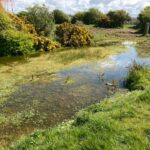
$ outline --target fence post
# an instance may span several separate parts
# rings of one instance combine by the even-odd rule
[[[150,22],[147,22],[146,25],[145,30],[145,34],[149,34],[150,26]]]

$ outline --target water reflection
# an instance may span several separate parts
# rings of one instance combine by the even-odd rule
[[[17,115],[22,113],[33,112],[31,116],[24,115],[20,118],[24,121],[18,121],[18,124],[16,125],[10,123],[5,125],[0,124],[0,140],[7,140],[12,138],[18,135],[29,133],[36,129],[46,128],[50,126],[60,122],[66,119],[70,119],[76,112],[85,107],[94,103],[98,102],[104,98],[112,94],[106,85],[106,83],[111,83],[112,81],[116,81],[120,87],[124,87],[124,80],[127,76],[128,72],[128,66],[132,64],[134,60],[135,61],[141,64],[145,64],[146,66],[150,66],[150,57],[145,58],[141,58],[138,54],[136,48],[132,44],[134,43],[125,42],[123,43],[127,49],[127,51],[117,55],[111,56],[103,60],[94,61],[71,68],[67,69],[63,69],[57,73],[58,79],[57,81],[40,83],[42,82],[30,83],[26,84],[19,87],[19,90],[14,93],[11,96],[8,101],[3,104],[0,109],[1,115],[8,117],[11,115]]]

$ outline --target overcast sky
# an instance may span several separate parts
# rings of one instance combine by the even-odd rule
[[[137,14],[147,6],[150,6],[150,0],[12,0],[15,1],[14,6],[13,6],[15,11],[20,11],[24,9],[29,6],[31,6],[35,3],[46,4],[49,8],[51,10],[56,9],[54,8],[60,9],[69,14],[73,14],[78,11],[83,11],[88,9],[89,8],[93,8],[91,7],[97,8],[103,12],[107,12],[110,10],[124,9],[128,11],[132,16],[137,16]]]

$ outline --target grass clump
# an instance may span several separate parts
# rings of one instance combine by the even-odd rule
[[[49,129],[45,131],[37,131],[27,138],[20,141],[9,149],[15,150],[28,149],[28,150],[41,149],[46,149],[67,150],[65,149],[74,150],[76,149],[81,150],[101,150],[105,149],[118,150],[125,150],[129,149],[134,150],[149,150],[150,148],[149,132],[150,128],[150,113],[149,104],[150,94],[149,89],[146,84],[150,81],[147,75],[150,70],[139,67],[133,66],[137,69],[130,71],[129,75],[130,79],[135,78],[132,74],[135,72],[136,75],[142,75],[137,78],[135,83],[134,80],[130,80],[130,85],[134,86],[133,90],[134,89],[142,89],[137,87],[142,86],[144,90],[138,90],[126,93],[127,94],[116,94],[114,97],[107,99],[100,103],[91,106],[86,109],[79,112],[75,118],[74,121],[68,122],[57,127]],[[140,82],[144,78],[145,82]]]
[[[139,65],[135,63],[134,65],[130,67],[129,71],[129,75],[127,79],[127,83],[126,85],[128,89],[133,90],[143,90],[149,86],[150,84],[150,70],[147,68],[145,68],[141,65]]]

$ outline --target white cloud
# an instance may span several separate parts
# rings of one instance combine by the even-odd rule
[[[94,7],[104,12],[108,12],[109,10],[124,9],[128,11],[132,16],[136,16],[144,7],[149,6],[150,6],[150,0],[13,0],[15,1],[14,6],[13,5],[15,11],[19,11],[26,8],[26,7],[31,6],[35,3],[39,3],[41,4],[43,3],[47,5],[50,9],[51,10],[56,9],[54,8],[60,9],[67,13],[72,14],[78,11],[83,11],[88,9],[89,8]]]

